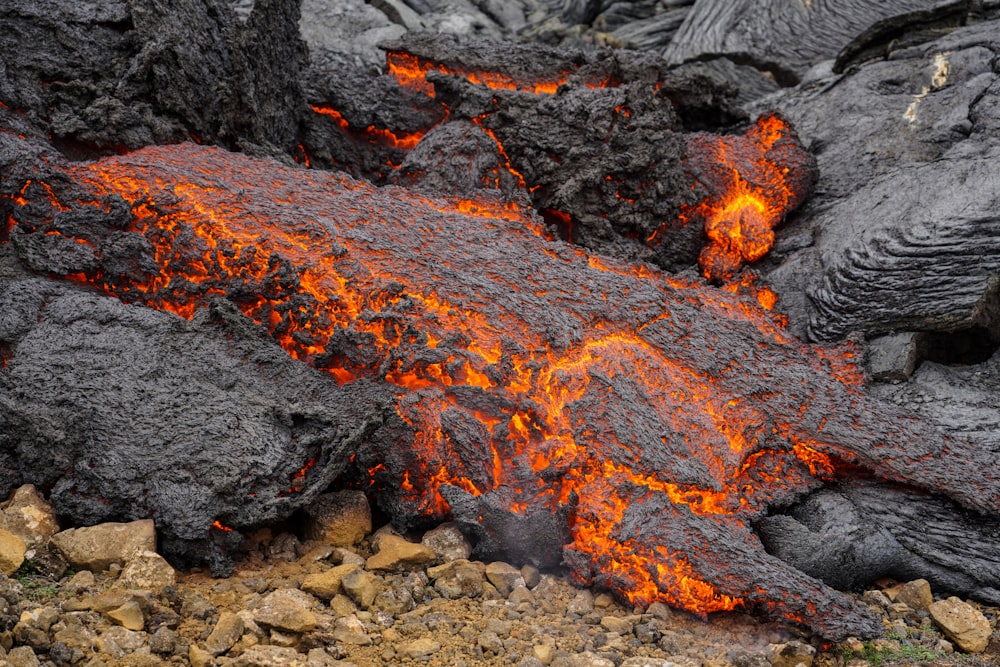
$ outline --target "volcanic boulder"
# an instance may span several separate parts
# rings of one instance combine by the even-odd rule
[[[909,34],[957,25],[964,20],[971,4],[966,0],[889,0],[873,3],[856,0],[815,0],[800,2],[774,2],[770,0],[702,0],[696,3],[663,54],[671,62],[722,56],[738,62],[743,61],[769,72],[786,85],[794,85],[812,65],[836,56],[846,47],[851,47],[845,58],[869,53],[872,43],[904,42]]]
[[[339,389],[332,379],[294,361],[225,300],[218,300],[190,321],[73,288],[72,284],[24,274],[10,252],[17,246],[36,265],[58,255],[63,245],[20,244],[17,232],[14,243],[1,245],[0,339],[4,353],[0,375],[0,496],[27,481],[49,490],[57,514],[78,525],[156,517],[163,549],[179,564],[210,562],[217,574],[228,572],[240,534],[232,530],[282,519],[321,493],[340,472],[349,453],[384,420],[388,394],[366,382]],[[131,267],[144,266],[141,257],[129,264],[108,245],[123,237],[112,214],[86,217],[95,231],[100,220],[109,225],[109,244],[104,244],[106,264],[130,276]],[[49,269],[59,272],[92,264],[90,259],[63,262],[53,259]],[[122,252],[142,253],[147,246],[132,242],[115,245]]]

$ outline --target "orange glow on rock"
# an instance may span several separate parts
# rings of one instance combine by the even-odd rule
[[[427,74],[433,71],[465,78],[471,83],[497,90],[517,90],[537,94],[555,94],[560,86],[567,82],[571,73],[567,72],[548,80],[530,81],[519,81],[508,74],[501,72],[475,71],[459,67],[452,67],[428,61],[404,52],[388,52],[387,57],[388,72],[403,86],[423,93],[431,97],[435,96],[433,86],[426,78]],[[599,87],[599,83],[591,87]]]
[[[700,281],[673,278],[645,266],[601,258],[544,237],[537,216],[511,203],[433,199],[399,188],[378,188],[340,174],[295,168],[185,143],[62,167],[72,179],[100,196],[119,195],[132,206],[128,230],[147,240],[155,270],[140,280],[96,272],[81,278],[110,295],[188,317],[213,297],[227,297],[292,356],[330,373],[340,384],[367,377],[398,387],[397,413],[413,439],[393,446],[399,459],[354,463],[413,510],[441,520],[451,509],[444,496],[456,490],[474,497],[516,488],[505,508],[510,514],[554,513],[571,506],[568,552],[593,564],[593,580],[638,605],[660,600],[701,614],[744,606],[744,594],[705,580],[699,569],[697,543],[656,544],[622,537],[620,528],[635,506],[657,501],[670,511],[708,525],[745,526],[767,508],[776,492],[802,489],[834,473],[838,464],[830,444],[803,437],[794,425],[777,423],[767,401],[781,398],[756,360],[777,350],[809,372],[832,378],[838,398],[856,391],[851,363],[836,349],[819,356],[801,347],[759,303],[770,299],[748,281],[713,290]],[[715,350],[715,331],[691,320],[692,314],[733,327],[742,351]],[[685,458],[698,475],[682,475],[644,459],[653,455]],[[293,476],[291,493],[301,489],[315,458]],[[660,425],[656,430],[628,430],[642,418]],[[715,357],[726,360],[705,371],[695,360]],[[629,415],[614,414],[626,395]]]
[[[424,136],[424,132],[400,133],[395,133],[389,130],[371,125],[361,131],[352,127],[340,112],[327,105],[312,105],[311,109],[316,113],[329,117],[334,120],[343,132],[356,136],[364,137],[368,140],[393,148],[408,151],[414,148]],[[309,157],[305,154],[306,166],[309,166]]]
[[[702,223],[709,240],[699,259],[703,273],[708,279],[727,281],[733,278],[744,264],[758,260],[770,250],[775,240],[774,229],[788,213],[802,203],[808,194],[808,186],[802,181],[800,171],[789,166],[789,160],[794,159],[788,150],[791,128],[781,117],[771,114],[760,117],[745,135],[720,136],[708,134],[696,134],[689,138],[686,162],[695,170],[699,181],[711,194],[699,204],[682,210],[680,215],[681,221]],[[658,241],[658,230],[647,241],[655,245]]]

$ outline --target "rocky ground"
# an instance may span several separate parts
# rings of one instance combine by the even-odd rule
[[[331,493],[291,532],[267,529],[251,536],[251,547],[232,578],[214,579],[199,571],[177,572],[154,551],[156,535],[151,521],[61,530],[45,499],[30,486],[19,489],[0,511],[0,614],[0,666],[31,667],[36,665],[139,666],[162,664],[247,667],[282,665],[361,667],[388,664],[557,666],[561,667],[757,667],[997,664],[1000,654],[999,611],[934,593],[923,579],[864,592],[860,598],[882,616],[886,637],[867,642],[851,639],[835,646],[791,626],[762,622],[744,613],[717,614],[706,620],[655,603],[646,608],[627,608],[605,593],[574,588],[559,572],[540,573],[535,567],[470,561],[471,547],[455,526],[446,524],[422,535],[419,541],[384,527],[372,533],[371,513],[360,492]]]

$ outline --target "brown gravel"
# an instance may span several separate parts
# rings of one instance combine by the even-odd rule
[[[497,564],[458,562],[443,569],[436,561],[409,566],[409,570],[368,572],[362,564],[373,555],[369,538],[346,550],[318,542],[301,543],[289,533],[273,536],[267,531],[255,537],[256,550],[229,580],[216,580],[199,571],[178,573],[176,584],[153,590],[119,589],[120,565],[95,574],[84,571],[54,579],[30,573],[30,560],[13,577],[0,579],[0,613],[5,631],[0,634],[0,667],[43,665],[129,666],[194,664],[241,667],[279,665],[362,667],[399,664],[467,666],[504,665],[570,667],[737,667],[921,665],[997,665],[1000,651],[996,609],[977,606],[988,620],[991,639],[985,652],[974,655],[959,652],[943,635],[927,611],[915,610],[900,599],[923,605],[912,591],[888,591],[896,602],[875,591],[865,593],[864,600],[882,612],[888,635],[880,640],[830,645],[792,626],[764,622],[743,613],[716,614],[705,620],[655,604],[647,609],[628,609],[601,592],[576,589],[559,573],[544,573]],[[336,569],[351,576],[351,586],[327,584],[319,597],[301,591],[302,583]],[[463,572],[459,586],[445,578]]]

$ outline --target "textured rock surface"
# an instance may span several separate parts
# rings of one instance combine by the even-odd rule
[[[5,530],[0,529],[0,571],[5,575],[9,576],[15,573],[20,567],[24,561],[25,554],[27,547],[24,540],[20,536]]]
[[[23,275],[5,282],[0,294],[4,314],[0,337],[17,345],[18,359],[9,363],[0,379],[0,436],[4,461],[0,481],[6,490],[25,482],[54,486],[51,501],[58,513],[81,524],[157,516],[166,553],[179,564],[210,561],[220,574],[229,567],[226,551],[238,548],[240,535],[210,528],[216,520],[228,527],[248,526],[286,516],[321,493],[338,474],[345,453],[382,422],[385,406],[376,388],[358,386],[342,392],[329,378],[296,363],[224,303],[189,323],[167,314],[124,307],[116,301],[69,291],[48,281]],[[295,476],[314,456],[320,463],[310,476]],[[101,562],[125,562],[119,554]],[[193,473],[192,465],[207,466],[202,473]],[[361,400],[344,400],[349,393]]]
[[[296,590],[279,590],[270,594],[263,599],[260,606],[254,611],[254,621],[261,625],[292,633],[301,633],[310,631],[317,626],[317,619],[311,608],[315,605],[315,601],[311,596]]]
[[[348,564],[343,564],[319,573],[312,573],[304,579],[300,587],[304,591],[324,600],[329,600],[338,594],[341,590],[341,582],[345,576],[359,569],[358,565]]]
[[[308,538],[339,547],[348,547],[356,544],[372,531],[371,510],[367,499],[361,491],[339,491],[322,494],[303,509],[307,517],[305,533]]]
[[[865,483],[850,483],[838,489],[818,491],[786,514],[778,514],[761,520],[757,525],[761,538],[769,550],[806,572],[838,588],[855,588],[874,578],[889,575],[901,580],[925,578],[936,588],[950,590],[1000,603],[1000,593],[993,580],[1000,568],[989,545],[998,526],[997,519],[974,514],[955,513],[946,500],[914,494],[910,489]],[[965,555],[957,558],[956,549]]]
[[[433,549],[439,559],[443,562],[449,562],[461,559],[468,559],[472,552],[472,546],[454,523],[446,523],[424,533],[421,542],[422,544]]]
[[[376,542],[376,553],[367,560],[366,567],[370,570],[394,570],[426,564],[433,561],[436,557],[435,551],[427,546],[411,542],[399,536],[393,535],[383,535]]]
[[[213,655],[217,656],[230,650],[243,635],[245,631],[245,626],[242,619],[235,613],[227,611],[220,614],[219,618],[211,633],[205,640],[205,649]]]
[[[967,603],[956,597],[951,597],[944,600],[940,600],[930,605],[929,610],[931,617],[951,640],[962,650],[971,653],[979,653],[985,650],[988,644],[992,631],[990,623],[982,613]]]
[[[568,503],[554,513],[544,504],[527,512],[515,511],[510,483],[535,485],[536,473],[525,456],[515,457],[498,471],[483,445],[488,436],[460,425],[474,423],[475,411],[497,410],[498,418],[508,419],[518,390],[500,384],[489,392],[459,392],[444,411],[420,411],[421,393],[402,404],[401,415],[407,420],[443,419],[462,456],[414,447],[360,449],[356,464],[366,469],[386,463],[382,501],[400,523],[411,521],[432,498],[407,492],[406,479],[423,483],[441,470],[491,489],[477,497],[452,484],[440,488],[461,527],[477,536],[479,554],[509,552],[514,559],[554,563],[563,557],[583,581],[596,581],[623,592],[636,585],[631,576],[653,576],[637,564],[632,571],[603,565],[657,545],[686,545],[676,554],[678,568],[692,567],[731,596],[764,596],[764,581],[786,581],[770,604],[815,605],[821,597],[835,608],[846,600],[763,552],[748,524],[781,498],[792,499],[837,472],[831,458],[853,460],[883,476],[947,492],[968,508],[990,513],[997,501],[993,468],[977,461],[984,453],[886,405],[875,406],[855,389],[859,378],[835,350],[806,348],[789,338],[750,297],[610,267],[540,237],[530,225],[487,215],[488,225],[462,225],[463,253],[453,252],[455,217],[434,212],[432,200],[386,201],[386,192],[343,178],[286,168],[217,150],[180,145],[101,162],[109,175],[124,170],[136,178],[98,181],[129,191],[145,178],[181,177],[201,194],[196,210],[202,210],[212,196],[223,196],[231,227],[214,226],[215,233],[241,234],[247,224],[257,240],[264,231],[290,255],[302,246],[281,239],[303,221],[301,207],[287,218],[284,200],[325,198],[324,217],[342,211],[326,230],[348,251],[321,261],[343,262],[352,275],[373,276],[389,270],[396,282],[415,286],[428,276],[422,258],[399,240],[413,229],[396,223],[423,209],[419,240],[424,253],[449,257],[448,281],[436,278],[431,288],[454,304],[495,292],[490,328],[462,324],[468,338],[454,339],[428,305],[394,312],[390,330],[378,318],[349,320],[358,336],[394,340],[404,319],[416,331],[426,330],[459,354],[480,373],[496,373],[472,348],[474,335],[491,341],[498,317],[508,322],[504,335],[520,334],[509,346],[540,336],[537,346],[573,352],[578,320],[597,317],[620,328],[609,338],[592,332],[584,345],[609,350],[608,355],[582,365],[581,392],[566,412],[553,411],[551,419],[575,419],[575,451],[590,462],[572,464],[554,478],[597,514],[583,526],[606,526],[604,493],[620,499],[627,550],[603,552],[603,540],[566,534]],[[723,430],[684,407],[701,400],[725,402],[728,391],[760,398],[770,420],[766,428],[755,401],[742,403]],[[562,282],[558,291],[510,291],[503,274],[482,275],[482,265],[517,256],[519,271]],[[816,614],[831,634],[875,632],[861,608],[856,614]],[[642,464],[656,479],[640,478],[645,488],[692,488],[695,500],[677,504],[669,493],[649,493],[634,501],[637,442]],[[392,346],[394,360],[410,355],[418,379],[429,381],[423,367],[430,362],[424,337]],[[359,365],[370,363],[379,348],[355,344],[349,336],[337,334],[335,352]],[[324,309],[310,310],[313,297],[270,287],[275,307],[301,298],[303,317],[326,317]],[[246,277],[221,271],[208,285],[234,295],[244,293]],[[191,248],[162,269],[184,274],[204,262]],[[620,357],[610,354],[623,340],[625,357],[650,366],[646,373],[619,372]],[[267,196],[255,197],[246,175],[267,165]],[[167,304],[191,298],[180,281],[158,296]],[[397,217],[363,214],[378,201],[397,207]],[[701,508],[717,489],[728,489],[718,510],[706,512]],[[610,465],[616,474],[577,478],[575,471]],[[371,443],[414,437],[398,425]],[[191,200],[170,201],[157,194],[158,206],[179,211],[192,205]],[[555,442],[538,432],[530,444],[543,452]],[[705,399],[693,369],[716,390]],[[314,478],[305,472],[306,482],[332,471],[322,459]],[[313,343],[301,336],[287,343],[295,350]],[[737,569],[752,587],[733,588]],[[506,431],[496,431],[497,447],[509,447]],[[804,598],[786,595],[790,586],[810,592]],[[668,393],[657,384],[666,376],[675,380]],[[393,233],[374,234],[376,219]],[[274,199],[275,188],[286,188],[287,199]],[[226,189],[226,178],[240,179],[237,188]],[[637,404],[649,405],[641,420],[636,415]],[[695,565],[689,560],[691,551],[704,555]],[[208,169],[212,186],[199,186]],[[593,297],[628,293],[627,299]],[[364,390],[352,382],[340,391]],[[655,589],[670,594],[666,580]]]
[[[298,37],[298,3],[266,0],[256,2],[250,18],[241,24],[227,2],[212,0],[182,2],[97,0],[80,4],[9,1],[0,19],[0,49],[22,56],[5,60],[4,78],[0,79],[0,102],[46,120],[54,140],[70,151],[89,153],[188,139],[190,135],[235,146],[257,144],[264,150],[292,151],[296,143],[298,120],[303,110],[297,90],[306,53]]]
[[[17,488],[9,500],[0,509],[0,528],[14,533],[30,544],[42,544],[59,531],[59,525],[53,509],[33,485],[28,484]]]
[[[384,419],[387,392],[372,386],[343,389],[277,360],[276,350],[227,301],[217,301],[188,324],[117,303],[43,276],[103,271],[142,279],[151,240],[116,231],[127,222],[121,202],[111,197],[90,210],[55,211],[44,186],[26,166],[40,148],[26,137],[49,135],[63,154],[76,158],[190,136],[231,147],[309,160],[298,141],[318,127],[297,90],[304,53],[296,38],[297,3],[243,2],[237,14],[225,3],[185,2],[167,11],[157,3],[103,1],[71,6],[15,2],[1,20],[4,52],[24,54],[5,64],[0,81],[2,219],[11,220],[0,235],[17,252],[0,251],[0,474],[5,492],[25,480],[51,488],[59,514],[81,523],[158,515],[167,551],[181,562],[209,562],[222,574],[241,538],[233,530],[285,517],[314,498],[342,467],[336,463]],[[527,34],[548,42],[602,43],[604,30],[663,45],[682,15],[688,18],[674,47],[695,58],[719,51],[771,74],[783,86],[802,75],[806,83],[760,104],[781,106],[806,132],[825,174],[801,230],[785,236],[772,273],[797,332],[824,339],[908,331],[925,341],[912,382],[877,392],[928,416],[965,442],[944,438],[936,431],[888,431],[898,442],[933,442],[917,453],[888,452],[870,442],[848,445],[849,460],[879,476],[949,491],[965,507],[907,488],[847,484],[840,490],[857,512],[831,529],[803,513],[814,498],[783,516],[765,517],[814,550],[788,559],[852,586],[876,571],[905,573],[987,599],[996,595],[996,566],[981,554],[994,552],[996,493],[977,478],[996,458],[997,376],[991,364],[961,370],[943,364],[982,362],[998,343],[994,256],[996,211],[996,23],[981,23],[947,33],[967,3],[899,1],[834,10],[833,3],[700,2],[688,13],[689,2],[408,2],[342,3],[338,12],[316,0],[301,24],[328,76],[356,83],[352,73],[376,65],[374,36],[414,29],[499,36],[533,23]],[[569,159],[565,171],[581,179],[551,178],[535,197],[580,208],[595,239],[606,231],[599,209],[620,206],[588,163],[616,166],[604,155],[573,154],[565,136],[610,128],[570,113],[623,100],[638,109],[645,100],[625,87],[612,93],[568,89],[556,105],[503,92],[504,104],[527,119],[541,110],[547,121],[519,136],[520,124],[494,112],[490,123],[475,122],[494,96],[442,78],[438,84],[467,118],[411,153],[414,176],[422,161],[446,163],[448,143],[459,143],[477,158],[467,166],[459,157],[425,183],[440,189],[455,174],[476,180],[503,163],[503,149],[490,150],[488,129],[524,151],[542,145]],[[504,491],[473,497],[454,487],[443,490],[483,555],[509,548],[518,560],[555,563],[561,555],[566,516],[512,517]],[[650,512],[681,525],[693,520],[682,510],[628,497],[624,529],[644,542],[743,545],[722,554],[756,581],[788,573],[761,554],[749,525],[763,514],[752,510],[735,531],[699,514],[691,531],[668,536],[641,522]],[[341,94],[356,100],[350,125],[353,153],[377,164],[343,167],[384,176],[395,169],[365,132],[390,128],[385,118],[441,119],[427,111],[426,100],[383,83]],[[719,80],[739,79],[741,70],[718,63],[686,69],[703,77],[680,91],[708,90],[707,99],[672,100],[629,127],[671,126],[668,105],[688,130],[700,113],[721,112],[701,120],[710,127],[741,117]],[[805,421],[838,456],[855,435],[837,413],[855,398],[849,391],[813,408]],[[179,445],[165,456],[213,465],[217,478],[145,460],[166,442]],[[111,442],[140,468],[126,480],[86,444]],[[446,411],[441,427],[463,447],[486,438]],[[610,372],[587,375],[640,405],[643,392]],[[611,126],[612,153],[662,158],[656,145],[645,152]],[[736,397],[757,400],[785,381],[741,379]],[[768,500],[783,508],[803,492],[831,482],[828,471]],[[226,454],[248,454],[253,466],[266,469],[264,487],[240,485],[246,470]],[[954,475],[929,469],[936,455],[982,460]],[[130,410],[148,418],[170,418],[159,434],[140,418],[138,431],[110,416]],[[665,300],[637,298],[632,285],[614,294],[626,311]],[[609,404],[590,396],[567,409],[577,419]],[[118,363],[104,379],[86,357],[94,349]],[[635,56],[575,55],[576,63],[636,63]],[[601,249],[635,257],[635,243],[608,236]],[[642,427],[623,434],[637,441],[649,431],[653,459],[664,429]],[[209,447],[183,428],[184,419],[210,412],[227,418],[196,417]],[[362,357],[369,341],[339,340],[337,352]],[[601,581],[603,563],[571,562],[577,573]],[[370,101],[405,108],[399,115],[363,115]],[[801,420],[806,398],[793,396],[782,418]],[[614,212],[636,236],[652,223]],[[737,367],[760,352],[736,346],[729,360]],[[397,508],[403,480],[397,467],[387,506]],[[693,333],[686,325],[656,343],[673,345]],[[976,20],[997,14],[996,2],[977,2]],[[749,78],[738,99],[749,100],[765,90]],[[772,447],[766,418],[753,447]],[[686,483],[701,473],[683,466],[670,479]],[[545,160],[513,154],[523,172]],[[496,56],[496,46],[468,50],[462,57]],[[244,306],[253,290],[234,289],[226,295]],[[412,303],[381,317],[406,322]],[[511,535],[527,536],[537,550],[511,545]],[[696,561],[716,582],[731,575]],[[845,45],[838,60],[805,70]],[[550,63],[537,48],[522,62]],[[346,39],[321,34],[337,21]],[[22,198],[31,202],[15,219],[7,217]],[[717,339],[696,330],[693,337],[714,348]],[[250,423],[251,439],[226,431]],[[112,230],[86,248],[91,230]],[[831,568],[842,557],[866,567]],[[729,473],[713,478],[713,491],[730,482]],[[728,373],[723,352],[710,370]],[[462,405],[481,403],[470,386]],[[640,160],[625,171],[657,170]],[[945,348],[973,349],[945,359]],[[442,350],[467,347],[447,339]],[[293,559],[295,539],[281,549]],[[42,220],[59,233],[40,233]],[[284,395],[290,383],[305,394]],[[754,473],[772,475],[769,461]],[[326,114],[327,131],[340,127]],[[42,456],[38,443],[55,444]],[[584,318],[587,329],[604,321]]]
[[[844,48],[868,31],[880,35],[889,34],[897,37],[908,29],[928,29],[928,25],[956,25],[966,14],[969,4],[961,0],[890,0],[874,3],[857,0],[813,0],[809,2],[773,2],[769,0],[702,0],[697,2],[665,51],[665,56],[673,62],[719,55],[751,62],[761,69],[772,71],[776,77],[794,81],[817,62],[834,58]]]
[[[51,541],[59,549],[73,568],[95,571],[104,571],[115,562],[121,566],[142,553],[155,551],[157,538],[154,521],[148,519],[125,523],[116,523],[110,522],[90,527],[72,528],[53,535]]]
[[[174,569],[164,558],[154,551],[142,551],[128,559],[121,572],[117,584],[122,587],[142,589],[157,590],[166,586],[173,586],[176,582],[177,577]]]
[[[796,230],[783,264],[767,275],[782,296],[782,305],[792,313],[792,328],[814,338],[834,339],[855,331],[871,336],[897,331],[966,331],[980,328],[995,337],[996,319],[995,247],[1000,186],[993,166],[1000,150],[1000,123],[993,112],[999,82],[994,62],[1000,49],[995,21],[959,28],[943,37],[894,52],[891,59],[866,63],[841,74],[821,73],[798,88],[777,95],[760,104],[777,105],[793,122],[804,142],[813,144],[821,175],[816,195],[803,215],[804,229]],[[799,242],[809,248],[793,250]]]

